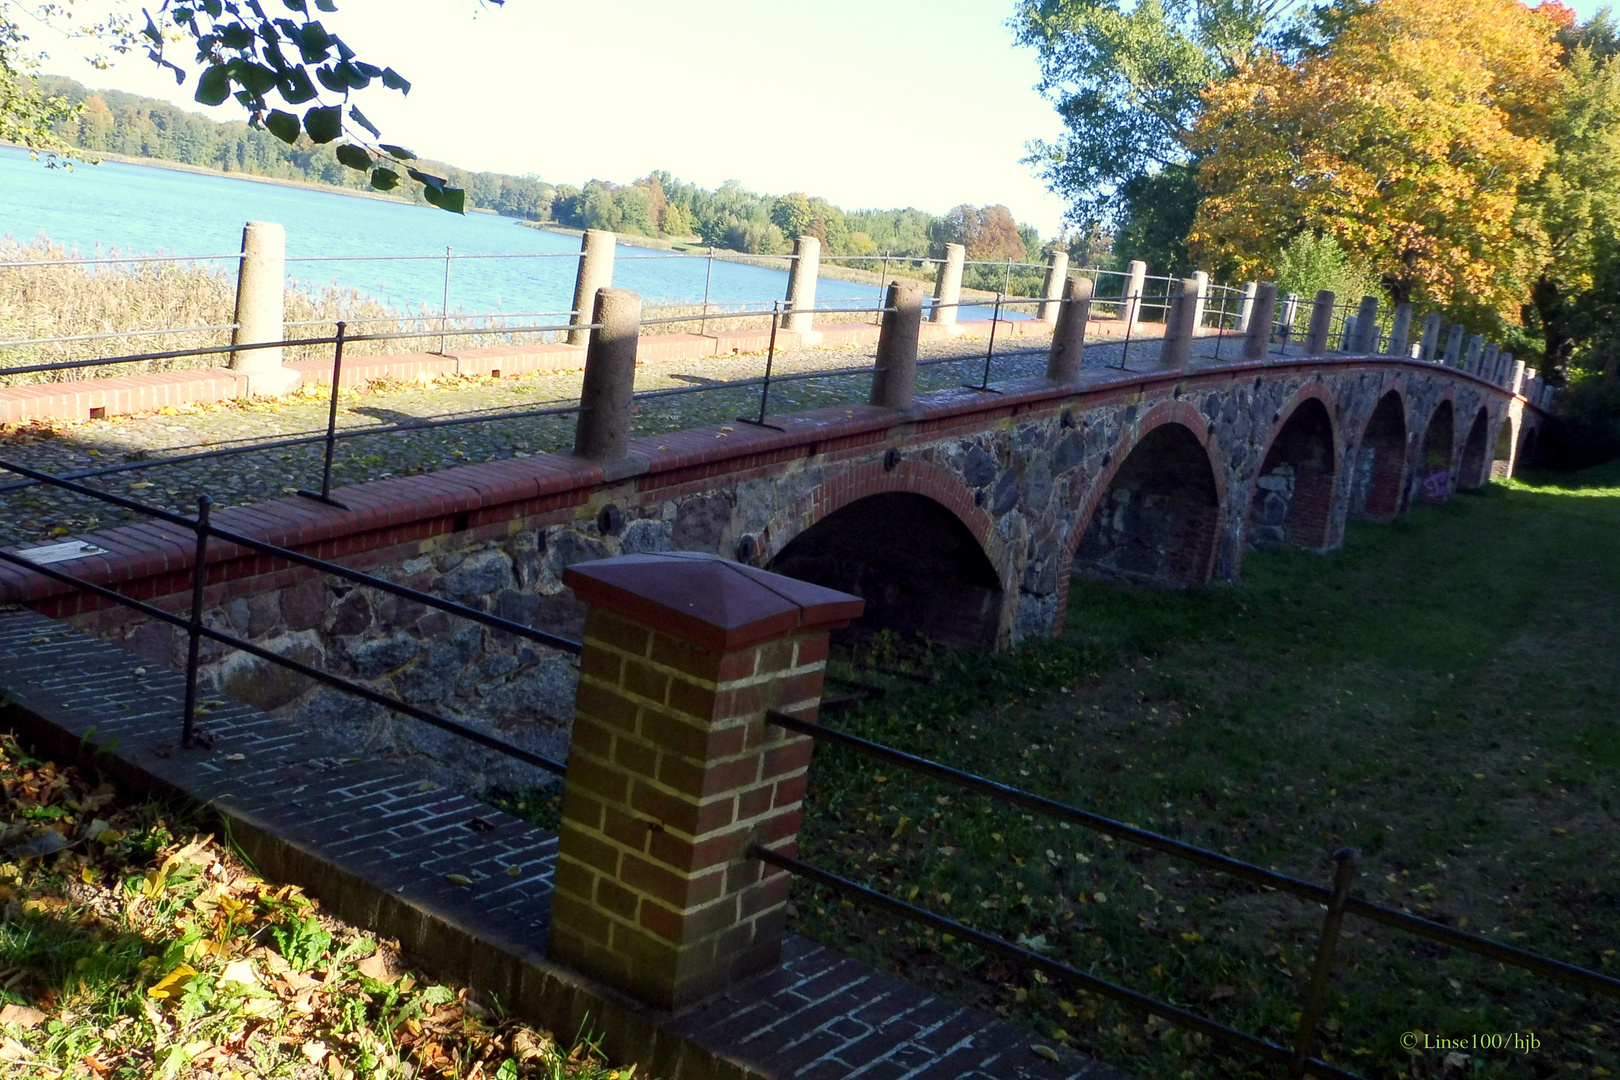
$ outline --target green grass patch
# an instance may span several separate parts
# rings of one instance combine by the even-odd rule
[[[1364,856],[1357,894],[1599,971],[1620,976],[1620,874],[1614,837],[1620,818],[1620,666],[1613,657],[1620,620],[1620,463],[1574,476],[1495,485],[1442,506],[1420,506],[1394,526],[1352,525],[1339,552],[1249,554],[1242,584],[1171,593],[1075,583],[1065,636],[1001,655],[912,649],[910,663],[937,679],[929,685],[872,674],[870,649],[844,655],[830,673],[889,682],[890,695],[833,721],[848,730],[1119,819],[1326,884],[1333,850],[1352,845]],[[1322,910],[825,747],[817,748],[802,852],[809,860],[1095,973],[1284,1044],[1292,1043]],[[1346,924],[1321,1037],[1328,1058],[1366,1076],[1620,1076],[1620,1005],[1351,918]],[[1256,1062],[963,947],[801,886],[795,927],[1147,1077],[1272,1076]],[[1535,1032],[1535,1052],[1407,1050],[1403,1033],[1455,1038]]]

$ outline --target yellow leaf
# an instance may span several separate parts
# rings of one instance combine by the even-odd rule
[[[247,986],[257,985],[259,981],[251,961],[245,959],[233,961],[226,966],[218,978],[219,983]]]
[[[188,964],[180,964],[172,970],[157,983],[148,989],[148,996],[162,1000],[171,1000],[177,996],[188,982],[199,973]]]
[[[1050,1061],[1056,1062],[1060,1060],[1056,1051],[1052,1048],[1043,1044],[1032,1044],[1030,1048],[1033,1053]]]

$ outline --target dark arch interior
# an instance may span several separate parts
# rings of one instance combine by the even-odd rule
[[[1513,463],[1515,473],[1522,467],[1533,465],[1536,457],[1539,428],[1523,425],[1523,433],[1520,438],[1519,449]]]
[[[1514,444],[1514,426],[1511,418],[1505,416],[1498,429],[1497,437],[1492,455],[1491,473],[1492,479],[1505,479],[1511,476],[1512,472]]]
[[[1252,496],[1247,536],[1249,545],[1259,549],[1285,547],[1320,549],[1327,544],[1333,502],[1335,463],[1331,418],[1321,401],[1313,398],[1300,403],[1279,432],[1263,461]]]
[[[1123,581],[1162,587],[1176,587],[1207,582],[1211,569],[1219,517],[1217,490],[1208,455],[1190,429],[1178,424],[1167,424],[1153,430],[1133,448],[1097,504],[1076,552],[1072,573],[1086,579]]]
[[[1390,521],[1400,512],[1405,475],[1406,426],[1401,398],[1392,390],[1380,400],[1369,421],[1356,455],[1352,510],[1356,515],[1383,521]]]
[[[1425,501],[1436,502],[1445,501],[1451,494],[1453,477],[1451,469],[1455,442],[1454,410],[1450,402],[1441,402],[1436,408],[1425,431],[1418,481],[1420,495]]]
[[[771,562],[769,570],[854,594],[866,599],[866,612],[852,629],[857,634],[883,628],[947,643],[995,647],[1002,605],[1001,581],[976,538],[956,516],[929,497],[896,491],[864,497],[837,510],[795,538]]]
[[[1489,420],[1487,410],[1482,407],[1476,414],[1465,443],[1459,473],[1458,485],[1473,488],[1481,486],[1488,478],[1486,474]]]

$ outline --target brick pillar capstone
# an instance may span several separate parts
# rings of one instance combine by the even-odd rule
[[[790,877],[746,855],[754,844],[794,853],[812,742],[765,723],[767,709],[813,719],[819,707],[829,630],[846,625],[864,609],[861,599],[704,553],[633,554],[569,567],[564,580],[589,607],[561,824],[550,933],[550,956],[658,1008],[677,1009],[778,963]]]

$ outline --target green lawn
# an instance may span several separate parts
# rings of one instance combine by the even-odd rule
[[[1003,655],[917,651],[885,640],[833,664],[833,673],[875,679],[869,664],[909,663],[939,677],[931,686],[893,679],[889,697],[829,721],[854,732],[1260,864],[1326,883],[1331,851],[1350,844],[1364,855],[1358,894],[1593,969],[1620,975],[1620,860],[1620,703],[1620,463],[1584,474],[1497,486],[1415,511],[1395,526],[1353,525],[1340,552],[1250,554],[1242,584],[1173,593],[1077,584],[1064,637]],[[1290,1045],[1322,910],[1113,843],[824,746],[817,750],[802,857],[986,930],[1032,942],[1053,957]],[[1370,1077],[1620,1075],[1620,1006],[1351,918],[1341,945],[1324,1031],[1328,1058]],[[800,887],[795,927],[1148,1077],[1272,1076],[1270,1069],[929,934]],[[1540,1047],[1530,1054],[1469,1049],[1460,1056],[1401,1047],[1407,1031],[1454,1038],[1533,1031]]]

